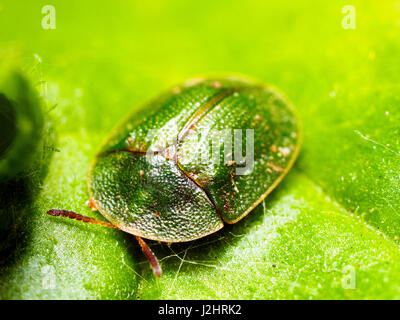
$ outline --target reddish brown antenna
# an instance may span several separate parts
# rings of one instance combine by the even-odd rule
[[[46,212],[48,215],[60,217],[64,217],[72,219],[81,221],[87,223],[95,224],[110,228],[121,230],[120,228],[110,223],[89,217],[81,215],[71,211],[55,209],[52,209]],[[144,240],[140,237],[135,235],[135,237],[139,243],[143,252],[148,260],[152,268],[154,273],[157,277],[161,277],[162,271],[158,261],[156,257]]]

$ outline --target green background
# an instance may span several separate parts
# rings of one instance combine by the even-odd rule
[[[85,1],[0,1],[0,60],[6,51],[15,52],[34,86],[42,96],[47,124],[43,146],[42,166],[48,175],[33,172],[28,178],[1,189],[1,232],[0,297],[4,299],[28,298],[73,299],[186,299],[348,299],[400,298],[399,244],[400,228],[400,139],[400,87],[399,83],[400,1],[208,1],[170,1],[111,2]],[[290,98],[299,111],[304,126],[304,141],[299,160],[278,188],[250,215],[238,223],[202,240],[169,246],[149,241],[165,272],[160,280],[155,278],[133,237],[118,231],[50,217],[44,214],[50,208],[61,208],[100,218],[98,214],[87,209],[86,172],[98,146],[117,122],[129,112],[162,91],[190,77],[218,72],[239,72],[278,87]],[[50,3],[56,8],[56,30],[45,30],[41,27],[42,7]],[[349,4],[356,8],[356,29],[344,29],[342,7]]]

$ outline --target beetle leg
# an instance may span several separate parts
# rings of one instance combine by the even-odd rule
[[[120,228],[110,223],[100,220],[85,216],[81,215],[71,211],[55,209],[52,209],[46,212],[49,215],[62,217],[66,217],[72,219],[78,220],[86,223],[90,223],[104,226],[105,227],[121,230]],[[161,277],[162,271],[158,261],[156,257],[149,247],[141,237],[135,235],[135,237],[139,243],[141,247],[143,252],[150,263],[154,273],[157,277]]]
[[[140,237],[135,235],[135,237],[139,243],[141,247],[143,252],[149,261],[154,273],[157,277],[161,277],[162,271],[158,261],[156,257],[144,240]]]

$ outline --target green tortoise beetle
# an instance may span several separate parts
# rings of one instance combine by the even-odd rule
[[[88,176],[89,206],[103,215],[109,223],[80,215],[70,211],[54,209],[46,212],[51,215],[67,217],[122,230],[135,236],[157,276],[161,276],[161,269],[155,256],[142,238],[170,243],[189,241],[204,237],[221,229],[225,223],[232,224],[240,220],[255,208],[277,185],[291,168],[299,152],[301,137],[300,123],[293,108],[283,96],[275,89],[241,77],[223,77],[213,79],[201,78],[189,80],[160,96],[132,114],[119,125],[101,147],[92,163]]]

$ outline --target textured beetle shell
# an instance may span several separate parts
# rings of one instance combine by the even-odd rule
[[[193,240],[217,231],[226,223],[235,223],[257,206],[281,180],[292,166],[299,151],[300,139],[299,123],[293,109],[283,96],[274,89],[244,79],[232,78],[191,80],[162,95],[131,115],[116,128],[101,149],[92,165],[88,178],[89,193],[98,210],[111,222],[127,232],[149,239],[170,242],[176,242]],[[219,134],[211,143],[215,143],[219,162],[209,156],[215,151],[210,151],[210,133],[231,132],[232,141]],[[254,137],[254,163],[250,166],[245,143],[252,133]],[[233,147],[242,146],[243,161],[236,161],[234,150],[229,155],[224,148],[230,140]],[[241,140],[235,141],[235,134],[241,130]]]

